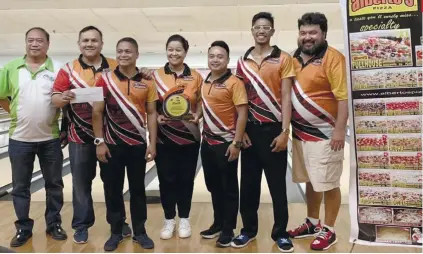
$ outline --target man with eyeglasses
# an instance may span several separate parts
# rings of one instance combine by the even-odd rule
[[[237,75],[243,79],[248,94],[249,108],[248,121],[243,141],[244,148],[241,158],[241,185],[240,210],[244,227],[239,235],[232,241],[231,246],[237,248],[242,248],[255,239],[258,231],[258,211],[260,200],[262,169],[264,169],[273,203],[274,217],[274,223],[271,236],[281,252],[292,252],[294,248],[286,231],[288,219],[288,208],[286,192],[287,146],[289,135],[289,128],[291,116],[291,93],[292,81],[295,74],[292,57],[287,53],[274,46],[270,46],[270,40],[274,33],[274,19],[270,13],[260,12],[253,17],[251,30],[255,41],[255,46],[248,49],[244,56],[239,59],[237,67]]]

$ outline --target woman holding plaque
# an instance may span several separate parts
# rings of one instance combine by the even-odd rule
[[[155,80],[159,97],[157,109],[158,113],[157,123],[159,123],[158,134],[157,155],[155,159],[160,185],[160,196],[165,216],[164,225],[161,231],[160,239],[171,239],[176,227],[176,205],[178,209],[179,223],[178,232],[179,238],[187,238],[191,236],[191,228],[189,220],[190,209],[199,150],[200,133],[198,125],[197,107],[201,107],[200,102],[200,88],[203,80],[200,74],[184,63],[189,47],[188,41],[180,35],[171,35],[166,43],[166,49],[168,61],[165,66],[154,72],[153,76]]]

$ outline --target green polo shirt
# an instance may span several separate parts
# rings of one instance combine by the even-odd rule
[[[36,72],[32,72],[26,63],[25,57],[21,57],[6,64],[0,72],[0,98],[5,98],[9,96],[12,98],[10,109],[11,122],[10,124],[9,137],[15,140],[27,142],[37,142],[50,140],[59,137],[59,130],[58,121],[60,109],[54,107],[51,101],[51,95],[55,78],[61,66],[49,57],[46,61]]]

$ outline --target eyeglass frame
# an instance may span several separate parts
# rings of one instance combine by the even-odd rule
[[[256,26],[252,26],[251,29],[255,31],[258,31],[262,29],[263,30],[267,32],[272,31],[274,28],[272,26],[264,25],[254,25]],[[269,30],[267,30],[266,31],[265,26],[266,28],[269,27]],[[256,28],[254,27],[258,27],[258,29]]]

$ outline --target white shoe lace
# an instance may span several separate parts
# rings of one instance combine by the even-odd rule
[[[167,231],[173,232],[175,224],[175,221],[173,220],[166,220],[164,221],[164,225],[162,231],[162,232]]]
[[[321,230],[323,231],[320,231],[316,238],[320,238],[323,239],[328,240],[328,232]]]
[[[191,229],[190,224],[188,219],[181,219],[179,225],[179,230],[183,230],[190,231]]]

